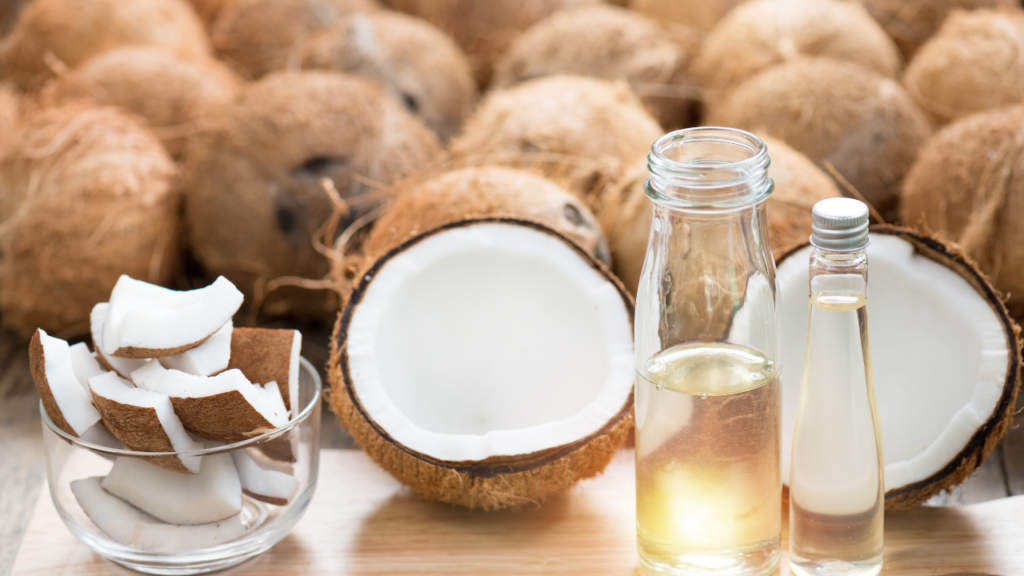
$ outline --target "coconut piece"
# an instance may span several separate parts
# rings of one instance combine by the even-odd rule
[[[198,474],[186,475],[168,471],[137,458],[119,457],[101,484],[103,489],[157,519],[170,524],[187,525],[205,524],[225,520],[240,513],[242,509],[242,486],[232,456],[227,453],[205,455]]]
[[[863,0],[864,5],[869,13],[885,30],[893,39],[904,55],[909,60],[920,46],[935,33],[946,18],[955,10],[973,10],[983,8],[1017,7],[1019,3],[1015,0],[917,0],[911,4],[904,0]]]
[[[167,395],[133,387],[131,383],[119,377],[113,371],[89,379],[94,404],[99,411],[108,430],[121,442],[131,450],[147,452],[190,452],[202,450],[203,445],[189,437],[175,412],[170,399]],[[151,463],[171,471],[191,473],[199,473],[202,456],[175,454],[177,455],[156,456],[146,459]]]
[[[754,0],[743,4],[730,12],[709,34],[705,40],[695,70],[705,88],[716,90],[729,90],[769,66],[804,56],[825,57],[859,64],[883,76],[897,78],[901,65],[901,57],[894,43],[859,3],[836,0]]]
[[[444,142],[456,134],[472,106],[476,89],[466,57],[448,36],[422,20],[397,13],[380,11],[352,15],[341,20],[329,28],[316,34],[296,49],[295,59],[306,69],[334,70],[368,78],[403,104],[409,112],[421,118]]]
[[[284,425],[288,420],[288,415],[276,382],[262,387],[249,382],[240,370],[231,369],[211,377],[196,376],[176,370],[167,370],[157,361],[151,361],[131,374],[131,379],[139,387],[169,396],[175,412],[185,426],[196,435],[211,440],[227,442],[240,441]]]
[[[95,354],[90,351],[85,343],[79,343],[69,347],[70,358],[73,371],[76,378],[85,391],[87,396],[91,398],[91,394],[88,384],[88,380],[93,377],[100,375],[107,371],[100,364],[97,360]]]
[[[255,499],[274,505],[283,506],[288,504],[294,496],[298,488],[298,481],[293,475],[271,467],[265,467],[261,464],[264,459],[257,460],[250,451],[242,449],[231,452],[241,482],[241,486],[244,493]]]
[[[28,338],[38,328],[68,336],[88,333],[89,313],[95,303],[106,299],[121,273],[159,283],[170,281],[178,256],[180,195],[171,185],[177,170],[158,140],[125,111],[80,104],[38,109],[25,114],[0,160],[0,316],[4,324]]]
[[[711,30],[732,8],[745,2],[745,0],[629,0],[629,7],[633,10],[645,15],[656,21],[689,27],[705,33]]]
[[[107,448],[122,450],[126,448],[106,427],[101,420],[91,427],[83,434],[79,438],[83,441]],[[105,458],[113,460],[115,457],[99,454]]]
[[[228,368],[232,349],[233,322],[230,320],[201,345],[179,354],[159,358],[159,363],[166,368],[180,371],[197,376],[211,376]]]
[[[523,168],[540,174],[562,185],[579,197],[592,200],[607,182],[618,179],[631,162],[646,155],[652,143],[662,135],[662,130],[626,84],[573,76],[550,76],[492,92],[465,125],[464,132],[451,143],[450,151],[456,158]]]
[[[121,378],[128,379],[131,373],[145,364],[149,359],[109,357],[103,355],[103,330],[109,310],[109,303],[103,302],[95,305],[90,314],[90,326],[92,339],[97,361],[106,369],[117,373]]]
[[[92,56],[119,46],[132,45],[150,45],[163,47],[187,58],[200,58],[210,54],[210,46],[203,26],[190,6],[182,0],[91,0],[87,2],[76,0],[33,0],[23,10],[16,26],[0,45],[0,75],[15,82],[24,89],[33,88],[54,75],[53,58],[62,67],[75,68]]]
[[[821,58],[804,58],[770,67],[737,87],[725,100],[711,105],[708,124],[740,128],[780,139],[822,167],[827,162],[888,220],[895,220],[901,182],[912,163],[919,148],[931,133],[930,122],[896,81],[874,73],[856,64]]]
[[[70,482],[71,489],[80,505],[92,521],[114,541],[146,551],[166,553],[191,552],[236,540],[246,534],[248,530],[240,515],[215,523],[191,526],[181,526],[164,523],[132,506],[123,500],[110,494],[101,487],[102,477],[90,477]]]
[[[219,277],[208,287],[187,291],[176,291],[133,279],[123,274],[111,293],[107,316],[103,324],[103,351],[105,356],[132,358],[149,358],[175,355],[197,347],[208,339],[228,322],[241,305],[244,296],[225,277]]]
[[[938,33],[922,46],[908,67],[903,81],[907,90],[921,108],[940,124],[975,112],[1006,105],[1024,102],[1024,72],[1020,65],[1020,52],[1024,37],[1024,11],[1017,8],[1004,10],[979,10],[971,12],[954,12],[944,23]]]
[[[410,240],[381,258],[365,274],[338,321],[331,359],[332,407],[356,440],[377,464],[427,498],[474,508],[495,509],[538,501],[602,470],[631,430],[633,362],[631,300],[615,279],[581,249],[553,231],[538,224],[508,219],[479,219],[447,224]]]
[[[66,341],[48,336],[42,329],[38,329],[33,336],[29,346],[30,371],[48,416],[63,431],[78,438],[100,420],[100,414],[93,405],[88,394],[81,386],[75,373],[71,352]]]
[[[234,330],[230,344],[230,356],[229,369],[239,369],[250,382],[268,384],[272,381],[278,387],[285,406],[290,410],[292,417],[297,416],[300,408],[298,396],[299,364],[302,342],[302,334],[296,330],[267,329],[257,328],[239,328]]]

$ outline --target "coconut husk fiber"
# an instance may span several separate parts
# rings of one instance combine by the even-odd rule
[[[377,7],[374,0],[230,0],[218,13],[211,27],[210,36],[214,47],[221,57],[237,65],[252,79],[257,79],[273,71],[286,69],[290,51],[294,45],[304,40],[317,31],[327,27],[344,17],[357,12],[373,10]]]
[[[906,89],[921,108],[940,124],[986,109],[1024,102],[1024,70],[1021,53],[1024,48],[1024,11],[1015,8],[1002,10],[956,11],[948,17],[938,33],[923,45],[910,63],[904,78]]]
[[[709,107],[709,124],[736,127],[782,140],[820,166],[830,165],[889,221],[895,221],[901,184],[920,147],[933,131],[929,120],[897,82],[852,63],[822,58],[805,58],[770,67],[740,85],[726,98]]]
[[[901,57],[895,45],[878,24],[871,18],[860,4],[836,0],[754,0],[740,5],[726,15],[705,39],[695,70],[705,88],[714,91],[726,91],[769,66],[804,56],[827,57],[859,64],[883,76],[896,78],[901,67]]]
[[[402,103],[413,114],[418,116],[445,142],[457,133],[474,102],[476,87],[472,77],[468,60],[456,44],[445,34],[422,20],[395,12],[380,11],[353,15],[316,34],[296,49],[293,59],[299,61],[303,69],[323,69],[349,73],[370,79]]]
[[[213,59],[185,60],[162,48],[156,47],[125,47],[105,52],[90,59],[75,70],[49,84],[45,90],[47,99],[54,104],[81,98],[91,98],[100,104],[120,106],[144,118],[147,124],[158,136],[175,159],[180,158],[184,149],[185,137],[199,130],[198,122],[206,114],[231,101],[240,90],[241,80],[227,67]]]
[[[747,0],[630,0],[628,5],[631,9],[647,16],[656,21],[676,24],[695,29],[703,33],[710,31],[731,9]]]
[[[561,9],[590,4],[597,4],[597,0],[383,0],[383,4],[393,9],[424,19],[451,36],[468,56],[475,80],[481,88],[489,85],[493,64],[508,48],[519,34],[533,25]]]
[[[917,49],[939,29],[945,19],[955,10],[972,10],[984,8],[1018,7],[1018,0],[914,0],[909,2],[905,0],[863,0],[863,4],[869,13],[885,30],[893,39],[901,51],[908,60],[913,56]]]
[[[506,87],[525,80],[557,74],[566,74],[627,81],[664,127],[682,127],[692,123],[698,92],[688,73],[688,55],[667,31],[652,20],[626,9],[604,5],[596,5],[563,10],[531,27],[518,37],[496,64],[492,87]]]
[[[436,135],[368,80],[331,72],[278,72],[245,87],[236,102],[218,115],[217,121],[190,141],[185,160],[187,183],[186,219],[192,250],[209,273],[226,275],[250,300],[264,283],[282,277],[323,278],[329,268],[323,246],[334,240],[321,237],[337,205],[324,190],[323,179],[329,179],[338,192],[341,214],[338,230],[378,207],[384,198],[381,188],[411,174],[443,151]],[[306,312],[319,319],[331,308],[326,298],[301,290],[266,303],[263,311],[273,315]]]
[[[994,285],[1008,297],[1007,306],[1016,318],[1024,318],[1024,227],[1019,216],[1024,212],[1024,105],[996,109],[968,116],[943,128],[922,149],[904,184],[904,199],[900,214],[905,224],[936,233],[946,240],[958,243],[989,277]]]
[[[134,45],[148,45],[161,46],[187,58],[202,58],[211,52],[205,29],[191,6],[183,0],[34,0],[25,6],[15,27],[0,45],[0,76],[26,89],[37,87],[62,67],[75,68],[92,56],[119,46]]]
[[[12,133],[19,116],[19,112],[23,96],[21,92],[15,87],[7,83],[0,83],[0,154],[2,154],[3,148],[12,138]]]
[[[450,144],[450,151],[456,161],[497,164],[530,170],[551,179],[593,206],[597,194],[607,183],[617,180],[633,161],[646,155],[654,141],[662,135],[662,129],[625,82],[616,82],[573,76],[547,76],[490,93],[467,122],[462,133]]]
[[[89,315],[94,304],[106,300],[121,273],[156,284],[167,284],[178,260],[180,195],[175,188],[176,167],[157,139],[126,112],[112,108],[77,104],[37,110],[24,116],[0,159],[0,317],[5,325],[28,338],[37,327],[62,337],[89,333]]]

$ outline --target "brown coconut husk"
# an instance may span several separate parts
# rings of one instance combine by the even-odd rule
[[[346,17],[329,28],[313,36],[305,43],[297,47],[292,57],[304,69],[319,69],[350,73],[370,79],[405,105],[410,112],[418,116],[445,142],[458,132],[474,101],[476,86],[472,78],[468,60],[455,43],[442,32],[422,20],[394,12],[379,11]]]
[[[0,45],[0,75],[26,89],[34,88],[54,75],[54,69],[60,67],[75,68],[92,56],[113,48],[128,45],[150,45],[163,47],[187,58],[200,58],[210,54],[210,45],[202,25],[191,6],[181,0],[32,0],[23,10],[16,26]]]
[[[1015,7],[1019,4],[1017,0],[915,0],[911,2],[904,0],[863,0],[864,5],[869,13],[885,30],[893,39],[906,58],[910,59],[922,44],[938,31],[944,20],[955,10],[973,10],[985,8]]]
[[[0,317],[4,324],[28,338],[37,327],[62,337],[89,333],[89,315],[94,304],[106,300],[121,273],[156,284],[169,283],[178,258],[180,197],[175,187],[176,168],[158,140],[123,110],[78,104],[32,111],[22,119],[12,141],[0,159]]]
[[[633,161],[646,155],[654,141],[662,135],[662,129],[624,82],[614,82],[574,76],[548,76],[490,93],[466,124],[462,134],[451,143],[450,151],[457,162],[499,164],[528,170],[549,178],[592,205],[599,193],[607,183],[618,180]]]
[[[291,409],[289,389],[290,375],[290,364],[295,336],[295,330],[238,327],[233,329],[232,333],[230,359],[227,369],[239,369],[249,381],[265,385],[271,381],[276,382],[286,408]]]
[[[805,58],[770,67],[740,85],[724,100],[710,107],[709,124],[736,127],[782,140],[820,166],[829,164],[890,222],[895,220],[901,183],[920,147],[933,130],[926,116],[895,81],[876,74],[856,64],[823,58]]]
[[[234,0],[188,0],[204,24],[207,28],[211,27],[220,11]]]
[[[687,54],[668,32],[654,21],[626,9],[604,5],[596,5],[563,10],[540,22],[521,34],[495,65],[492,87],[506,87],[524,80],[557,74],[566,74],[627,81],[663,126],[668,128],[688,126],[694,120],[694,108],[699,96],[695,82],[689,76]]]
[[[198,122],[205,115],[232,100],[240,90],[241,80],[227,67],[212,59],[186,60],[163,48],[132,46],[108,51],[90,59],[78,68],[47,86],[45,99],[57,104],[80,98],[90,98],[103,105],[121,106],[145,119],[148,126],[159,136],[173,158],[180,159],[184,149],[185,138],[200,129]]]
[[[285,69],[293,46],[344,17],[357,12],[374,10],[376,6],[375,0],[232,0],[218,12],[211,27],[210,36],[214,47],[221,57],[237,65],[252,79],[258,79],[271,72]]]
[[[98,394],[93,390],[91,394],[93,403],[101,415],[103,423],[107,428],[124,446],[133,451],[150,452],[172,452],[176,451],[154,408],[125,404]],[[189,474],[194,473],[184,466],[176,454],[144,458],[146,462],[168,470]]]
[[[705,87],[713,91],[726,91],[769,66],[804,56],[825,57],[857,63],[883,76],[896,78],[902,64],[900,54],[892,41],[860,4],[836,0],[754,0],[743,4],[730,12],[706,37],[695,70]]]
[[[338,224],[338,230],[376,209],[386,196],[380,189],[412,173],[442,152],[437,136],[369,81],[335,72],[276,73],[246,87],[234,105],[228,108],[209,129],[194,137],[186,151],[187,202],[186,217],[192,249],[209,273],[226,275],[250,300],[268,283],[284,276],[300,280],[324,277],[328,269],[324,246],[334,240],[322,237],[335,205],[320,183],[326,177],[336,187],[344,221]],[[296,288],[290,294],[283,289],[264,302],[263,311],[271,315],[298,314],[320,319],[335,309],[324,293],[319,296]]]
[[[12,135],[19,116],[22,99],[21,91],[12,85],[5,83],[0,83],[0,153],[1,155],[6,144],[12,140]]]
[[[633,310],[632,300],[614,277],[598,262],[566,238],[553,230],[532,222],[503,218],[484,218],[450,223],[417,236],[394,248],[369,268],[337,321],[332,339],[332,350],[328,374],[333,389],[329,399],[333,410],[359,445],[377,464],[425,498],[475,509],[493,510],[536,503],[553,494],[568,489],[578,481],[600,473],[626,441],[633,428],[633,395],[599,432],[574,443],[533,454],[504,458],[497,462],[444,462],[413,452],[390,439],[367,414],[355,394],[347,365],[347,327],[367,285],[387,261],[409,247],[435,233],[452,228],[487,221],[515,223],[544,231],[568,243],[597,270],[618,288],[631,314]]]
[[[909,65],[904,78],[904,83],[909,94],[937,123],[942,124],[975,112],[1006,105],[1024,102],[1024,70],[1021,53],[1024,48],[1024,11],[1018,8],[1000,10],[979,10],[972,12],[955,12],[948,17],[938,33],[922,46]]]
[[[705,33],[711,30],[730,10],[747,0],[630,0],[628,5],[631,9],[647,16],[656,21],[682,25]]]
[[[559,10],[571,7],[597,3],[598,0],[488,0],[483,2],[476,0],[383,0],[383,4],[393,9],[424,19],[451,36],[468,56],[474,77],[481,88],[486,87],[490,81],[493,63],[504,53],[520,33]]]

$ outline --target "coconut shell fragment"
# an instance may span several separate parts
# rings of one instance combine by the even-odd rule
[[[231,337],[231,350],[228,369],[239,369],[250,382],[264,384],[274,382],[278,386],[285,406],[294,414],[298,414],[298,397],[299,359],[301,351],[302,337],[300,331],[279,329],[247,328],[234,328]]]
[[[47,414],[55,425],[65,432],[76,437],[81,437],[100,420],[100,414],[92,404],[89,393],[83,389],[75,373],[70,349],[65,341],[48,336],[43,330],[37,330],[29,344],[29,361],[32,377]]]

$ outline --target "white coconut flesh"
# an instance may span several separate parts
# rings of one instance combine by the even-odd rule
[[[92,400],[87,391],[82,385],[75,372],[71,350],[66,341],[49,336],[41,329],[37,331],[42,345],[43,359],[43,369],[49,390],[62,416],[77,436],[81,436],[101,419],[101,415],[93,405]]]
[[[230,452],[241,480],[241,486],[245,493],[256,499],[278,505],[286,505],[294,496],[298,488],[298,480],[293,476],[274,466],[262,464],[265,459],[256,457],[247,450],[243,449]]]
[[[1007,335],[1000,318],[983,296],[966,280],[950,268],[915,252],[914,245],[895,235],[872,233],[868,254],[868,316],[870,351],[883,438],[886,492],[898,490],[930,478],[956,459],[983,425],[992,418],[1004,394],[1010,357]],[[780,328],[781,338],[783,425],[783,481],[788,484],[792,436],[798,404],[807,333],[809,286],[808,260],[811,250],[809,246],[786,257],[778,267],[782,314]]]
[[[617,287],[577,250],[561,238],[531,226],[484,221],[442,229],[392,253],[363,286],[346,330],[347,371],[354,394],[367,415],[391,440],[419,454],[444,462],[476,462],[487,458],[526,455],[580,441],[603,430],[628,405],[633,379],[633,342],[629,305]]]
[[[85,343],[79,343],[69,347],[71,359],[72,368],[76,378],[87,394],[90,394],[88,386],[88,380],[93,377],[107,372],[101,365]]]
[[[90,477],[71,482],[71,490],[85,512],[97,527],[117,542],[146,551],[170,553],[197,550],[211,547],[235,540],[246,534],[247,528],[240,514],[226,520],[208,524],[184,526],[164,523],[103,489],[101,477]]]
[[[109,303],[98,303],[93,308],[90,315],[90,324],[91,334],[97,357],[118,374],[121,378],[128,378],[133,371],[143,366],[149,360],[144,358],[121,358],[103,354],[104,346],[104,327],[109,310]]]
[[[190,291],[176,291],[133,279],[122,275],[111,293],[108,312],[103,325],[102,349],[104,356],[143,357],[136,354],[129,355],[128,349],[158,351],[197,346],[227,323],[242,304],[243,296],[232,283],[223,277],[218,277],[210,286]]]
[[[233,329],[233,322],[229,320],[225,325],[204,342],[198,346],[178,354],[159,358],[160,364],[169,369],[173,369],[197,376],[209,376],[225,370],[229,364],[231,349],[231,337]]]
[[[101,484],[107,492],[124,500],[144,512],[164,522],[182,525],[206,524],[227,519],[240,513],[242,509],[242,486],[232,455],[225,453],[204,456],[197,474],[185,474],[167,470],[137,458],[119,457]]]

